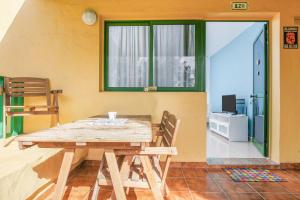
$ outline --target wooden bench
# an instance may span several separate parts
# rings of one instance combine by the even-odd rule
[[[59,115],[58,94],[62,94],[62,90],[50,90],[50,86],[49,79],[45,78],[20,77],[13,78],[6,77],[4,80],[4,89],[1,89],[0,92],[3,90],[4,98],[3,119],[4,117],[3,124],[3,136],[6,137],[6,117],[18,116],[41,115],[53,115],[55,119],[52,119],[51,125],[53,126],[59,124]],[[45,97],[46,103],[45,105],[18,106],[11,105],[12,98],[16,97]]]

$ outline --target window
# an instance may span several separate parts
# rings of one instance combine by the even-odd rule
[[[204,23],[201,21],[136,21],[116,22],[105,22],[105,91],[144,91],[145,88],[152,86],[156,87],[158,91],[204,91]]]

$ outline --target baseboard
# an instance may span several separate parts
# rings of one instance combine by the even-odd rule
[[[280,165],[281,169],[300,169],[300,163],[281,163]]]
[[[171,162],[170,167],[173,168],[206,168],[210,169],[219,168],[255,168],[274,169],[300,169],[300,163],[282,163],[279,165],[209,165],[205,162]],[[96,167],[100,166],[100,161],[92,160],[85,160],[82,165]]]

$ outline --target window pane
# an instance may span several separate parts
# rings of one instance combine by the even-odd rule
[[[195,87],[195,25],[157,25],[153,27],[154,35],[154,78],[155,86],[160,87]]]
[[[109,87],[144,87],[148,86],[149,66],[149,26],[110,26],[109,29],[109,72],[109,79],[108,83]]]

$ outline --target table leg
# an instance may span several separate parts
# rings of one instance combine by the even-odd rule
[[[65,149],[64,155],[58,178],[53,199],[56,200],[61,200],[63,197],[66,184],[67,180],[71,167],[74,155],[74,149]]]
[[[99,183],[98,181],[101,175],[101,172],[103,168],[106,161],[105,158],[105,156],[102,157],[104,158],[102,158],[98,172],[97,179],[96,179],[94,188],[92,196],[92,200],[97,200],[100,189]]]
[[[117,200],[125,200],[126,198],[123,186],[122,181],[118,167],[117,161],[114,153],[113,150],[106,150],[104,154],[106,159],[110,174],[114,190],[115,196]]]
[[[148,156],[143,156],[145,155],[141,156],[140,157],[140,158],[142,165],[144,169],[144,173],[145,173],[151,190],[155,200],[162,200],[164,199],[162,195],[161,190],[155,179],[155,177],[153,173],[153,169],[152,165]]]

